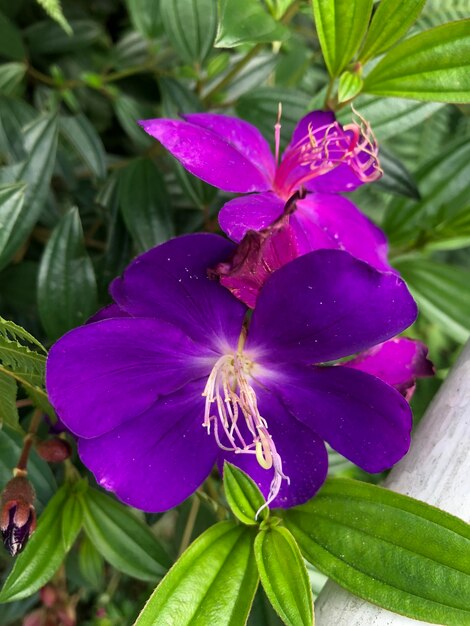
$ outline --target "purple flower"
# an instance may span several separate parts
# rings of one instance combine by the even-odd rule
[[[342,127],[331,112],[314,111],[302,118],[296,128],[279,164],[279,139],[280,125],[276,125],[276,159],[272,154],[268,144],[257,128],[242,120],[222,115],[202,113],[185,115],[183,120],[155,119],[140,122],[145,131],[157,139],[193,174],[224,191],[251,194],[230,200],[222,207],[219,217],[220,226],[232,240],[239,242],[249,230],[261,230],[275,222],[283,213],[286,201],[297,191],[308,192],[305,198],[298,201],[290,217],[290,223],[301,254],[320,248],[343,249],[379,269],[391,270],[387,260],[387,245],[385,235],[347,199],[339,196],[338,192],[351,191],[363,183],[377,179],[381,173],[377,157],[377,149],[369,127],[362,121]]]
[[[422,342],[408,338],[394,338],[365,351],[352,360],[344,363],[342,365],[374,375],[394,387],[409,401],[414,393],[417,378],[432,377],[435,373],[433,363],[427,358],[428,348]]]
[[[264,284],[252,316],[247,315],[247,308],[217,282],[209,279],[206,270],[229,256],[235,246],[217,235],[199,234],[172,239],[137,258],[111,286],[111,293],[122,316],[104,319],[70,331],[51,348],[47,369],[47,386],[52,402],[65,424],[79,439],[79,455],[101,484],[127,503],[148,511],[163,511],[180,503],[200,486],[216,462],[231,461],[250,474],[273,506],[289,507],[309,500],[321,485],[327,472],[327,456],[324,441],[369,472],[379,472],[397,462],[408,450],[412,417],[407,403],[395,389],[366,373],[343,367],[312,366],[354,354],[395,336],[416,319],[416,306],[402,280],[392,273],[381,273],[343,251],[323,250],[306,254],[273,273]]]

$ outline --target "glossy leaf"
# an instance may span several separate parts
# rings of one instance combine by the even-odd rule
[[[403,276],[417,302],[422,314],[440,326],[444,333],[463,343],[467,340],[470,333],[470,320],[469,316],[470,306],[470,269],[442,263],[426,259],[412,258],[399,260],[393,263]]]
[[[63,334],[72,328],[84,323],[90,315],[97,310],[97,300],[96,281],[92,263],[84,247],[82,227],[77,209],[71,209],[61,220],[52,234],[46,246],[40,265],[38,279],[38,303],[39,313],[44,327],[51,338],[55,338]]]
[[[140,149],[148,148],[155,142],[137,123],[138,120],[155,117],[153,109],[150,105],[124,93],[120,93],[113,102],[114,109],[118,120],[123,129],[136,145]]]
[[[22,430],[19,424],[19,414],[16,406],[17,388],[16,380],[0,372],[0,428],[5,424],[13,429],[21,431]]]
[[[157,626],[161,624],[168,626],[235,626],[245,623],[249,612],[258,583],[258,576],[253,549],[253,535],[252,530],[229,521],[219,523],[210,528],[193,543],[172,568],[151,596],[135,623],[135,626]]]
[[[86,487],[86,483],[78,483],[75,485],[71,486],[71,492],[63,507],[62,514],[62,540],[66,551],[68,552],[73,545],[82,527],[83,521],[83,505],[80,491],[84,491],[82,485]]]
[[[90,488],[84,496],[84,525],[86,533],[96,548],[113,567],[135,578],[153,581],[162,576],[170,564],[168,557],[147,526],[134,516],[130,509],[102,493]]]
[[[10,63],[3,63],[0,67],[0,93],[6,95],[16,95],[19,87],[22,82],[26,72],[27,67],[24,63],[16,62],[12,62]]]
[[[62,508],[65,504],[69,495],[68,485],[64,485],[54,496],[50,501],[38,521],[37,528],[30,538],[24,550],[16,559],[13,567],[0,593],[0,603],[13,601],[30,596],[52,578],[66,555],[66,549],[62,539]]]
[[[359,55],[359,60],[363,63],[372,58],[377,56],[388,49],[406,34],[419,15],[426,1],[427,0],[381,0],[375,12]]]
[[[256,525],[268,516],[270,510],[266,507],[260,510],[265,503],[265,501],[259,489],[249,476],[232,464],[225,462],[224,465],[223,475],[225,494],[230,507],[235,516],[243,523],[249,525]],[[257,519],[255,514],[260,511]]]
[[[313,598],[307,571],[302,556],[293,536],[286,528],[276,526],[258,532],[254,548],[260,579],[267,596],[275,609],[287,626],[312,626],[314,621],[313,610]]]
[[[141,34],[148,38],[154,38],[161,32],[161,25],[160,4],[154,0],[126,0],[127,6],[131,20],[136,30]]]
[[[345,102],[354,98],[361,92],[363,84],[362,77],[357,73],[349,71],[346,71],[341,74],[338,85],[338,102],[341,103]]]
[[[366,32],[373,5],[373,0],[313,0],[313,8],[316,28],[324,57],[330,76],[337,77],[353,58],[359,47]]]
[[[0,12],[0,55],[9,59],[19,61],[25,59],[26,53],[20,32],[16,26],[7,16]]]
[[[389,610],[417,619],[449,626],[463,626],[470,623],[470,526],[461,520],[424,503],[373,485],[342,478],[335,478],[329,480],[317,496],[306,504],[286,511],[284,521],[296,540],[305,558],[336,582],[356,595]]]
[[[221,0],[221,11],[215,47],[230,48],[245,44],[281,41],[287,38],[289,34],[288,29],[273,18],[270,14],[266,12],[261,3],[250,0]]]
[[[172,236],[173,232],[170,216],[169,198],[163,178],[151,160],[142,158],[133,160],[122,172],[120,176],[119,193],[120,206],[124,220],[139,252],[145,251],[165,241]]]
[[[106,154],[101,140],[95,128],[83,113],[75,116],[60,116],[59,125],[61,133],[77,152],[84,162],[94,174],[99,179],[106,177]]]
[[[91,587],[98,590],[104,581],[104,560],[102,556],[95,547],[89,538],[85,534],[82,538],[79,545],[78,558],[80,573]]]
[[[365,79],[364,92],[385,96],[394,96],[422,100],[466,103],[470,98],[470,19],[449,23],[418,34],[397,45],[379,62]]]
[[[398,159],[383,147],[379,147],[379,154],[380,164],[383,170],[383,176],[375,184],[384,190],[397,195],[411,198],[415,200],[420,200],[420,193],[416,183],[411,174],[399,159]]]
[[[2,226],[0,230],[0,257],[3,250],[8,247],[8,243],[12,236],[18,217],[22,215],[25,197],[25,185],[22,183],[15,183],[0,186],[0,222]]]
[[[166,34],[182,59],[189,64],[202,63],[210,52],[215,38],[217,25],[217,3],[212,0],[199,0],[195,1],[181,0],[166,0],[160,4],[161,17]]]

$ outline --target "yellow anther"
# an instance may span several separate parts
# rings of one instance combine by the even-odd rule
[[[261,435],[260,440],[256,441],[255,451],[256,453],[256,458],[260,466],[265,469],[269,469],[273,466],[273,461],[269,443],[264,435]]]

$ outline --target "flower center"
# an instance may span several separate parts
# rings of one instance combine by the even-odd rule
[[[218,359],[212,370],[202,395],[206,398],[203,425],[210,435],[212,423],[215,440],[221,449],[239,454],[254,454],[258,463],[265,470],[274,468],[274,475],[267,500],[268,505],[274,500],[279,492],[283,478],[289,482],[289,478],[282,472],[282,461],[269,431],[266,419],[260,414],[255,390],[250,383],[251,373],[255,364],[240,352],[234,354],[226,354]]]

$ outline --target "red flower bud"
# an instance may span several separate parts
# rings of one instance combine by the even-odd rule
[[[53,463],[62,462],[71,456],[72,448],[68,442],[58,437],[55,437],[48,440],[40,442],[36,444],[36,450],[40,457],[46,461]]]
[[[10,553],[12,557],[18,554],[25,546],[29,537],[36,527],[36,514],[33,504],[35,497],[34,489],[26,477],[22,476],[17,476],[8,482],[4,490],[1,495],[0,525],[0,529],[5,547]]]

